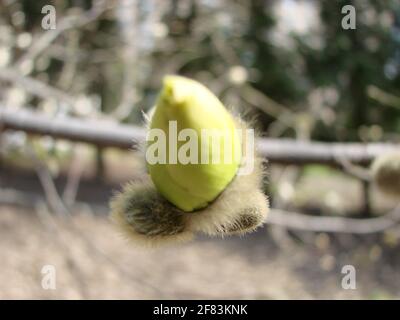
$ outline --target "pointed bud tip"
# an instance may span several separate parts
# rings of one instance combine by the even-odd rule
[[[163,78],[163,86],[160,95],[159,100],[159,104],[164,107],[176,107],[184,105],[193,93],[193,85],[197,83],[188,78],[182,76],[174,75],[168,75]]]

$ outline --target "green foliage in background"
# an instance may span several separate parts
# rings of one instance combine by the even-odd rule
[[[35,61],[30,75],[70,94],[90,101],[92,107],[85,115],[82,108],[67,111],[73,115],[92,116],[91,112],[111,114],[127,99],[129,109],[118,119],[127,122],[140,122],[141,112],[152,107],[163,76],[172,72],[200,80],[222,99],[225,104],[246,112],[256,113],[266,134],[273,136],[287,136],[332,141],[348,141],[353,140],[372,141],[398,140],[400,131],[400,8],[397,0],[309,1],[242,0],[229,1],[225,0],[209,1],[184,0],[150,1],[137,0],[135,7],[135,17],[130,20],[123,16],[122,1],[106,1],[112,8],[95,20],[81,27],[64,32]],[[34,42],[43,31],[40,27],[42,6],[48,2],[24,0],[0,4],[0,25],[10,27],[12,37],[16,38],[23,33],[31,33]],[[276,7],[288,7],[301,3],[318,12],[313,19],[320,21],[305,32],[291,31],[284,37],[275,37],[285,11],[278,16]],[[58,22],[70,14],[79,14],[91,9],[93,4],[91,0],[71,1],[54,1]],[[342,7],[349,4],[356,8],[356,30],[342,29]],[[20,57],[26,49],[15,46],[11,48],[14,62]],[[41,108],[41,98],[30,96],[25,103]],[[291,19],[295,22],[302,19],[301,11]],[[15,18],[21,11],[24,15],[22,22]]]

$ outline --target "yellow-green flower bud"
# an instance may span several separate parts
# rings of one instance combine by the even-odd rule
[[[179,76],[166,76],[163,83],[163,87],[157,101],[155,110],[150,123],[150,130],[159,129],[166,135],[164,151],[158,149],[158,152],[164,152],[166,163],[152,163],[147,159],[148,168],[151,178],[159,192],[168,200],[182,210],[188,212],[205,207],[219,195],[235,177],[241,161],[241,141],[237,132],[234,119],[215,95],[203,85],[193,80]],[[153,148],[150,141],[147,147],[147,151]],[[186,161],[189,157],[190,161]]]
[[[124,234],[136,243],[149,246],[158,246],[166,243],[184,241],[199,233],[215,236],[239,235],[253,231],[264,223],[268,212],[268,199],[262,190],[265,167],[262,160],[254,149],[254,136],[246,134],[250,131],[246,122],[239,118],[234,118],[211,92],[198,82],[179,76],[167,76],[152,115],[150,116],[146,150],[146,163],[152,183],[147,176],[139,181],[132,181],[118,194],[111,200],[111,216]]]

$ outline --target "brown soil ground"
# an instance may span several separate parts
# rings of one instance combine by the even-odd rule
[[[200,237],[186,244],[151,250],[140,249],[125,241],[106,217],[108,200],[114,190],[119,188],[120,183],[134,177],[132,173],[142,172],[139,162],[125,153],[109,153],[105,163],[114,163],[114,167],[106,166],[106,178],[92,180],[96,173],[85,172],[77,196],[78,202],[91,204],[92,210],[84,206],[74,212],[72,218],[59,218],[47,213],[43,205],[33,209],[12,205],[0,204],[0,299],[44,299],[186,299],[333,299],[400,298],[400,272],[399,229],[369,236],[315,234],[310,232],[290,232],[274,227],[268,226],[249,236],[218,239]],[[329,214],[333,208],[336,214],[360,209],[361,187],[354,179],[344,179],[341,175],[325,176],[318,175],[302,177],[296,185],[291,202],[297,205],[318,208],[317,214]],[[0,188],[43,197],[42,189],[34,172],[25,173],[19,168],[13,170],[3,168],[0,172]],[[356,290],[346,290],[342,288],[342,266],[352,264],[356,270]],[[46,265],[53,265],[56,269],[56,290],[46,290],[42,288],[42,268]],[[60,192],[64,188],[65,178],[61,175],[55,181]],[[374,199],[373,203],[381,203],[381,207],[393,207],[385,200]],[[278,181],[271,169],[270,181]],[[85,167],[94,168],[93,164]]]
[[[399,250],[381,245],[382,239],[376,236],[360,237],[348,236],[306,235],[297,241],[278,246],[269,229],[262,229],[250,236],[221,239],[199,238],[187,244],[167,248],[146,250],[137,248],[123,240],[110,222],[103,216],[96,216],[83,212],[77,214],[70,220],[35,213],[35,211],[5,206],[0,206],[0,298],[40,299],[45,298],[56,299],[162,299],[166,298],[175,299],[276,299],[287,298],[291,299],[400,298],[400,272],[398,268],[399,259],[394,253]],[[341,267],[346,264],[353,264],[357,271],[357,290],[344,290],[341,286]],[[54,265],[56,269],[56,290],[46,290],[41,287],[42,277],[41,270],[44,265]]]

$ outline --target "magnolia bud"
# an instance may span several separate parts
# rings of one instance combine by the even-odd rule
[[[254,146],[254,135],[239,135],[237,129],[247,132],[247,124],[240,119],[233,117],[210,91],[198,82],[179,76],[169,76],[164,79],[164,84],[152,116],[148,118],[150,137],[153,130],[163,134],[165,138],[158,137],[158,150],[150,141],[146,147],[146,164],[153,184],[147,178],[143,181],[131,182],[111,201],[111,217],[120,226],[127,236],[140,243],[151,246],[190,239],[193,234],[197,232],[220,236],[235,234],[243,234],[254,230],[264,223],[268,210],[268,201],[262,190],[263,179],[265,175],[262,161],[249,146]],[[180,147],[184,148],[188,142],[179,135],[186,130],[191,130],[195,138],[190,150],[196,157],[191,157],[191,162],[180,161]],[[158,158],[168,157],[168,161],[152,162],[151,152],[155,150]],[[211,137],[207,134],[204,142],[203,130],[212,130]],[[239,168],[243,169],[244,174],[237,174]],[[213,161],[216,154],[219,161]],[[213,136],[217,129],[217,135]]]
[[[151,178],[159,192],[168,200],[179,208],[187,212],[206,207],[211,202],[223,191],[232,180],[238,169],[241,159],[241,143],[233,118],[214,94],[201,84],[193,80],[179,76],[167,76],[164,80],[164,84],[156,105],[150,124],[150,129],[160,129],[166,134],[166,143],[165,150],[167,159],[166,163],[147,164]],[[191,129],[197,141],[195,149],[191,148],[190,152],[195,153],[194,161],[182,164],[178,158],[178,151],[187,141],[180,141],[178,135],[185,129]]]
[[[385,193],[396,197],[400,197],[400,151],[395,153],[391,153],[377,157],[373,163],[371,168],[374,180],[378,188]]]
[[[265,175],[262,158],[256,158],[254,169],[249,175],[237,175],[218,198],[206,208],[195,212],[189,215],[188,220],[188,228],[194,232],[201,232],[211,236],[221,236],[237,234],[242,234],[253,231],[265,222],[269,208],[267,198],[262,190],[263,179]]]
[[[161,243],[183,241],[192,238],[192,233],[187,230],[187,225],[186,214],[163,198],[155,189],[153,185],[147,180],[142,181],[130,182],[124,187],[122,192],[116,195],[111,203],[111,210],[112,212],[111,219],[122,228],[124,235],[138,243],[147,246],[154,246]]]

